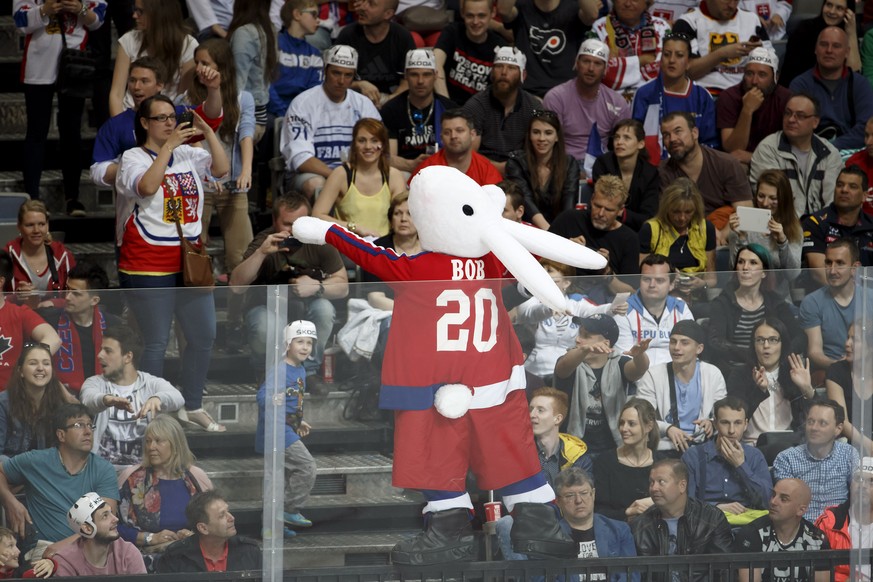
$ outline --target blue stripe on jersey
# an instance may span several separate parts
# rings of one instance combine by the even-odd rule
[[[495,490],[501,495],[509,495],[526,493],[534,490],[547,484],[547,480],[544,472],[540,471],[534,475],[505,487]]]

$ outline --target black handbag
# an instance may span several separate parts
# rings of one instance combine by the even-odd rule
[[[62,41],[62,48],[59,59],[57,82],[57,87],[59,95],[83,99],[91,96],[93,91],[93,84],[96,74],[96,60],[88,50],[83,50],[67,48],[64,19],[60,17],[59,24]]]

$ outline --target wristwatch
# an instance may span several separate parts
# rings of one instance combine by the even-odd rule
[[[356,233],[356,223],[351,221],[350,220],[347,224],[347,230],[354,233],[355,231]]]
[[[82,3],[82,7],[79,13],[79,15],[83,17],[87,15],[88,11],[89,10],[87,5],[86,0],[82,0],[81,5]]]
[[[149,533],[145,536],[144,541],[144,545],[149,546],[147,545],[151,545],[152,540],[154,536],[154,533]]]

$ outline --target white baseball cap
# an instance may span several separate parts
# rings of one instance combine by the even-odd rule
[[[601,59],[605,62],[608,62],[610,52],[608,46],[600,40],[591,38],[586,40],[581,44],[577,54],[577,58],[581,56],[589,56]]]
[[[293,339],[301,337],[310,338],[315,342],[317,339],[317,333],[315,325],[313,322],[305,320],[296,320],[287,325],[284,331],[284,340],[286,349]]]
[[[432,50],[428,49],[415,49],[407,52],[405,64],[405,69],[416,68],[436,70],[436,65],[435,56]]]
[[[508,64],[517,66],[523,73],[526,66],[526,57],[519,49],[508,46],[501,46],[494,49],[495,55],[493,60],[493,64]]]
[[[750,52],[747,58],[747,65],[754,63],[762,64],[771,67],[775,75],[778,72],[779,60],[775,52],[764,47],[758,47]]]
[[[356,49],[347,45],[335,45],[326,51],[324,61],[326,65],[331,65],[349,68],[356,70],[358,62],[358,53]]]

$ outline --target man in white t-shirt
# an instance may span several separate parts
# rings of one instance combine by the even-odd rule
[[[180,409],[184,404],[183,395],[172,385],[164,379],[136,370],[136,363],[142,351],[141,339],[125,326],[105,329],[98,359],[103,373],[85,380],[80,395],[82,402],[95,416],[95,426],[92,451],[117,466],[136,465],[143,459],[142,441],[148,421],[158,412],[172,412]]]

